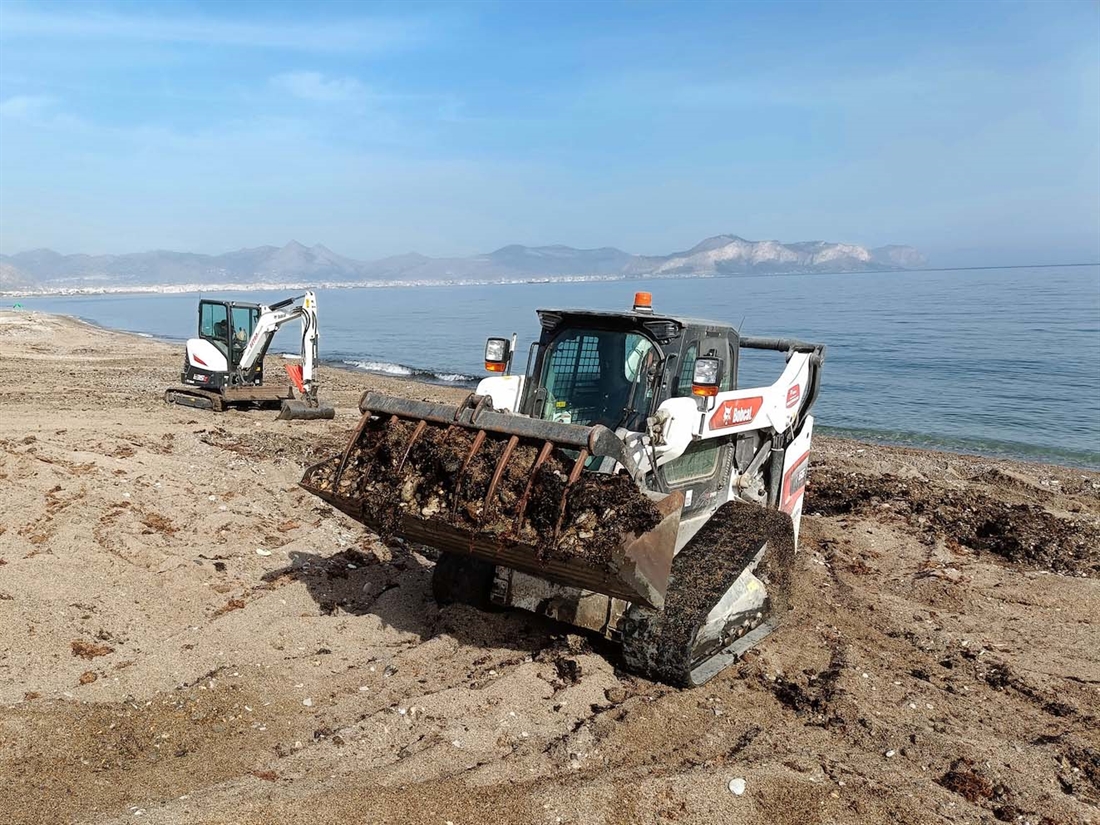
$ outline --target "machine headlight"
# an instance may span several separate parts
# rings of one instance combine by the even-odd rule
[[[701,397],[717,396],[721,373],[721,359],[710,357],[701,357],[696,360],[694,365],[692,394]]]
[[[485,370],[493,372],[504,372],[506,368],[510,353],[509,352],[510,347],[508,339],[502,338],[489,338],[486,343],[485,350]]]

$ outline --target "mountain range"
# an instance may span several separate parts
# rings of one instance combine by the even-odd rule
[[[115,291],[180,287],[231,287],[288,285],[349,286],[362,284],[517,281],[569,278],[624,278],[648,276],[696,276],[812,272],[844,272],[909,269],[924,265],[924,257],[913,247],[892,245],[872,249],[854,244],[816,241],[783,244],[778,241],[750,241],[731,234],[710,237],[688,250],[661,256],[636,255],[614,248],[580,249],[559,245],[536,247],[513,245],[475,256],[434,258],[415,253],[362,262],[335,253],[320,244],[308,248],[294,240],[282,247],[264,246],[216,255],[159,251],[114,255],[63,255],[46,248],[0,257],[0,290],[12,292],[65,291]]]

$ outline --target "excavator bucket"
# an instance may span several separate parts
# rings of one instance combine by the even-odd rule
[[[322,402],[317,402],[311,405],[308,401],[289,399],[282,402],[278,420],[315,420],[320,419],[329,420],[335,418],[335,410],[332,405]]]
[[[588,471],[610,456],[630,473],[637,468],[625,444],[606,427],[565,424],[492,411],[488,397],[472,395],[457,407],[366,392],[360,401],[361,419],[344,451],[307,469],[300,486],[384,536],[397,536],[453,554],[467,555],[564,584],[610,595],[659,609],[663,606],[676,542],[683,499],[681,492],[664,495],[641,489],[627,473],[614,475]]]
[[[329,420],[334,418],[335,411],[332,405],[317,401],[314,397],[312,401],[305,398],[307,392],[303,378],[303,367],[299,364],[285,364],[284,368],[289,378],[298,391],[303,396],[303,400],[289,399],[283,401],[278,420],[311,420],[322,419]]]

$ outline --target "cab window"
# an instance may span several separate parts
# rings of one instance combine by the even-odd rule
[[[234,336],[236,339],[245,343],[249,340],[253,332],[259,316],[259,309],[248,307],[234,307],[232,311],[232,317]]]
[[[670,397],[681,397],[690,396],[693,379],[694,367],[698,352],[698,345],[694,341],[686,350],[679,373],[671,392]]]
[[[228,342],[229,335],[228,322],[228,310],[224,303],[202,302],[200,308],[200,333],[202,337],[224,342]]]
[[[721,444],[717,438],[692,442],[681,456],[667,463],[661,468],[666,482],[674,486],[710,478],[716,472]]]
[[[546,395],[539,414],[544,419],[585,425],[600,424],[613,428],[623,426],[635,430],[648,412],[652,397],[652,375],[658,353],[652,342],[640,334],[608,330],[566,329],[561,332],[549,346],[543,365],[540,385]]]

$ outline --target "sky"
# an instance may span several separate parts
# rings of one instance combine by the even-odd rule
[[[1100,6],[1099,2],[617,3],[113,3],[0,1],[0,254],[39,248],[95,254],[164,249],[211,253],[296,240],[364,260],[416,250],[430,255],[470,255],[513,243],[617,247],[641,254],[668,254],[720,232],[761,239],[913,244],[938,266],[1100,261]]]

